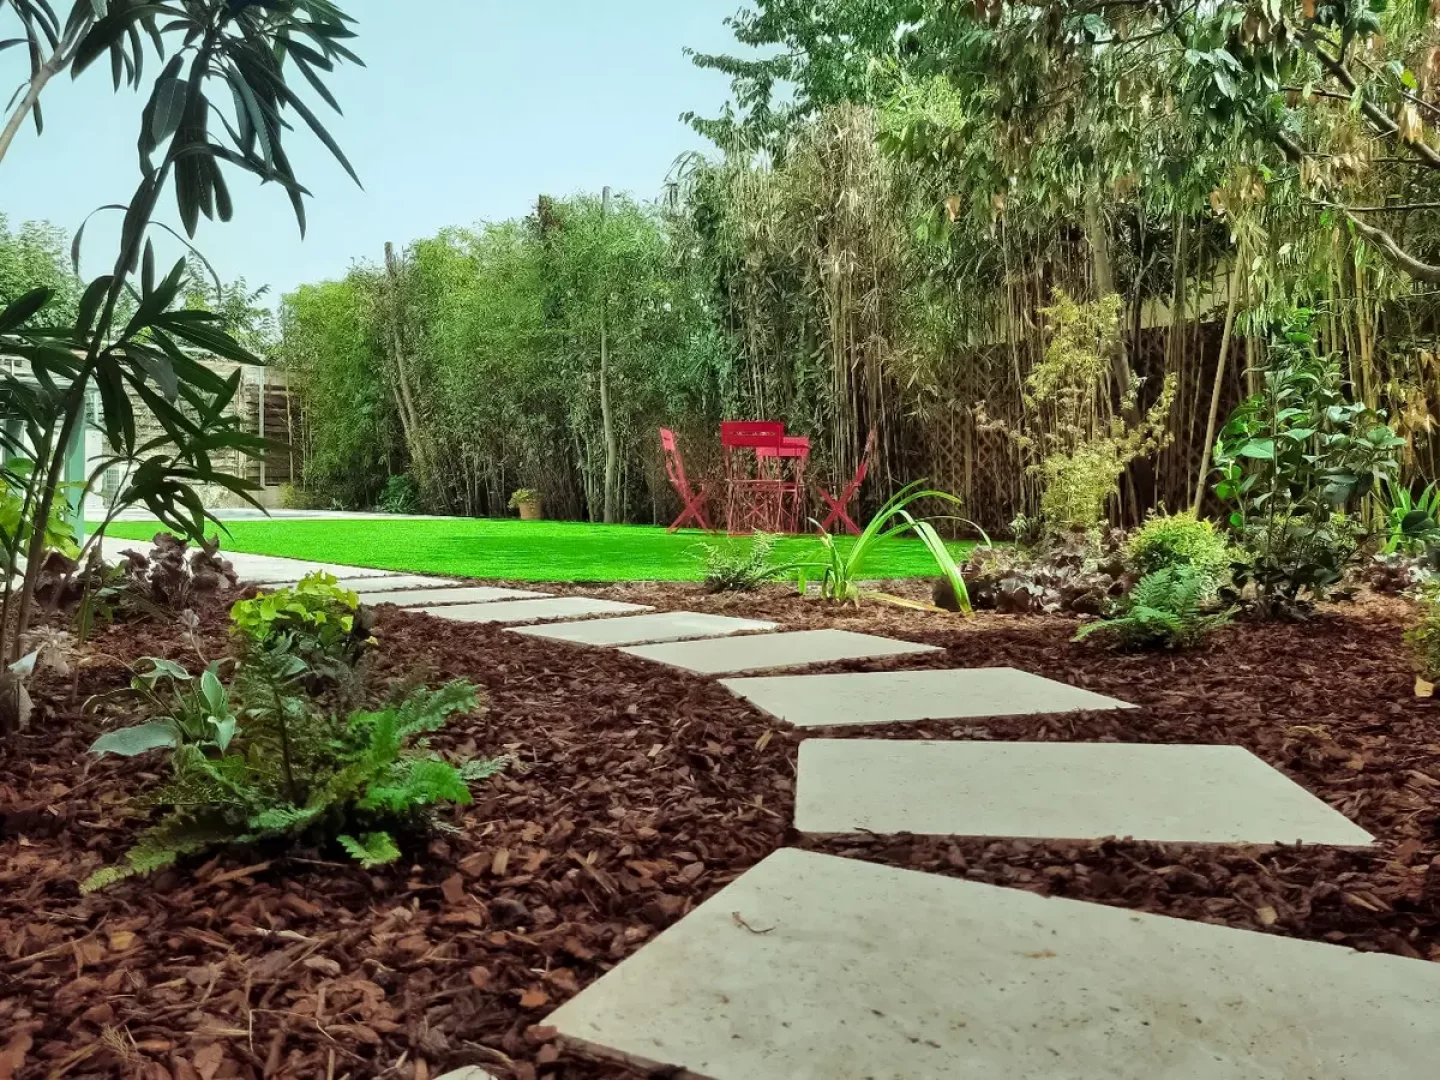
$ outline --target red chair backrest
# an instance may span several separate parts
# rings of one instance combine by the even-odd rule
[[[679,451],[677,441],[671,429],[659,428],[667,475],[673,486],[687,499],[691,495],[683,463],[683,459]]]
[[[867,476],[871,461],[875,452],[877,443],[877,431],[872,428],[868,435],[860,463],[852,480],[848,486],[852,495],[862,485]]]

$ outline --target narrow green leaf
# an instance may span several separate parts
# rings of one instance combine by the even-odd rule
[[[154,113],[151,122],[151,130],[155,143],[163,143],[178,129],[184,114],[188,84],[184,79],[166,75],[157,81],[153,95]]]
[[[45,307],[54,296],[54,290],[45,287],[29,290],[0,312],[0,333],[7,333],[16,329]]]

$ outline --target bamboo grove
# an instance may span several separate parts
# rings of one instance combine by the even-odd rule
[[[774,417],[813,437],[823,474],[849,474],[872,428],[879,433],[877,496],[920,476],[964,498],[967,516],[993,528],[1037,507],[1035,471],[1015,430],[1043,431],[1054,418],[1026,392],[1052,333],[1045,314],[1062,297],[1113,303],[1118,325],[1089,424],[1161,413],[1163,432],[1125,470],[1107,510],[1132,523],[1158,504],[1180,510],[1205,493],[1213,430],[1257,383],[1273,328],[1297,307],[1314,309],[1322,348],[1342,355],[1355,395],[1387,414],[1407,445],[1407,467],[1419,478],[1440,474],[1440,446],[1433,434],[1440,382],[1435,303],[1440,274],[1440,31],[1430,3],[1320,2],[939,3],[928,0],[763,0],[730,20],[738,42],[765,57],[695,56],[733,79],[733,101],[718,118],[686,117],[716,148],[678,161],[658,200],[540,197],[527,218],[446,232],[285,298],[279,359],[303,392],[307,498],[364,506],[390,495],[431,511],[498,515],[514,488],[538,488],[556,516],[661,520],[671,507],[654,429],[677,428],[700,468],[721,417]]]

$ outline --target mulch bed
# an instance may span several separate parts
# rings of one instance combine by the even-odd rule
[[[607,651],[587,650],[381,608],[372,687],[466,677],[488,690],[488,710],[454,723],[438,746],[464,754],[512,754],[515,764],[448,819],[456,827],[393,868],[365,873],[333,852],[236,853],[80,898],[76,882],[122,853],[144,815],[130,800],[158,779],[159,761],[91,760],[83,751],[100,727],[77,703],[125,678],[122,662],[153,654],[196,660],[177,625],[117,625],[99,634],[77,678],[39,680],[31,731],[0,747],[0,1077],[143,1077],[147,1080],[276,1076],[429,1078],[460,1064],[481,1064],[502,1078],[600,1078],[630,1074],[563,1056],[540,1025],[546,1014],[757,861],[785,843],[989,883],[1436,961],[1440,953],[1440,704],[1415,699],[1400,637],[1409,609],[1385,600],[1329,610],[1307,624],[1235,626],[1199,653],[1125,658],[1069,643],[1071,622],[987,615],[970,622],[881,607],[837,610],[773,590],[753,596],[704,597],[688,585],[557,588],[684,609],[772,617],[792,627],[842,626],[946,646],[946,654],[834,666],[830,670],[1011,665],[1128,700],[1141,710],[967,724],[931,723],[813,733],[827,736],[1228,743],[1244,745],[1382,838],[1375,854],[1312,848],[1261,850],[883,837],[802,842],[790,829],[797,736],[730,696],[716,684]],[[225,649],[224,610],[202,612],[202,648],[214,656]]]

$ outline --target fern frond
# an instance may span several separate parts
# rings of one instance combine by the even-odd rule
[[[512,759],[508,756],[501,756],[496,758],[486,759],[472,759],[462,764],[459,769],[461,778],[467,782],[476,782],[492,778],[505,770],[511,763]]]
[[[354,859],[367,869],[392,862],[398,859],[401,854],[391,835],[383,831],[363,834],[359,839],[348,835],[340,835],[336,839]]]
[[[403,738],[424,732],[433,732],[441,729],[450,715],[475,709],[478,704],[478,695],[473,684],[456,680],[435,691],[418,690],[396,709],[399,735]]]
[[[361,810],[377,810],[394,814],[401,814],[442,801],[469,804],[472,800],[466,781],[456,767],[438,758],[408,758],[398,763],[381,779],[369,786],[357,805]]]
[[[302,808],[293,806],[272,807],[250,816],[247,823],[250,828],[260,835],[280,835],[294,832],[312,823],[324,810],[324,805],[313,805]]]
[[[87,895],[93,892],[103,889],[132,876],[137,872],[133,868],[121,866],[114,866],[101,869],[92,874],[79,884],[79,890],[82,895]]]

